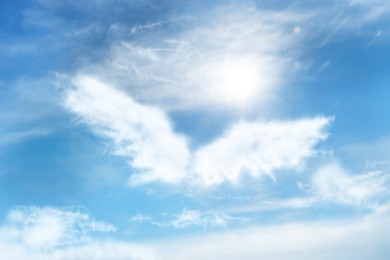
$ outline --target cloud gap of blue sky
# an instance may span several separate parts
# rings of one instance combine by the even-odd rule
[[[390,201],[388,94],[389,74],[389,22],[390,4],[380,0],[306,1],[227,1],[81,0],[41,0],[15,1],[3,0],[0,6],[0,259],[202,259],[206,257],[214,259],[386,259],[389,253],[388,228]]]

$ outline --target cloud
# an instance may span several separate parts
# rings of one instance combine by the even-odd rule
[[[107,223],[94,221],[88,214],[84,213],[79,210],[70,208],[60,209],[47,207],[43,208],[35,207],[19,207],[9,212],[7,218],[6,227],[0,228],[0,240],[6,243],[15,244],[20,244],[33,250],[50,250],[67,246],[72,246],[82,244],[88,241],[90,232],[111,232],[116,230],[115,227]]]
[[[79,76],[73,82],[76,88],[68,91],[65,102],[65,106],[70,110],[78,115],[84,122],[88,124],[95,133],[108,139],[114,143],[114,150],[115,154],[131,158],[131,165],[136,171],[131,178],[131,183],[136,184],[145,183],[157,180],[168,183],[178,183],[184,178],[190,158],[190,152],[188,151],[186,139],[182,136],[173,132],[171,124],[169,120],[164,113],[155,108],[141,105],[135,102],[129,97],[122,92],[106,85],[91,77]]]
[[[130,164],[135,171],[131,176],[131,184],[141,184],[156,181],[175,184],[187,181],[200,186],[209,186],[221,184],[226,181],[236,184],[244,174],[257,178],[267,175],[273,177],[273,172],[278,169],[292,169],[296,170],[302,167],[305,159],[314,155],[314,146],[327,136],[324,132],[324,128],[332,119],[323,117],[293,121],[265,123],[259,122],[249,122],[236,123],[224,136],[192,153],[189,149],[185,137],[173,131],[169,118],[161,111],[156,108],[136,103],[132,98],[92,77],[80,76],[73,80],[75,88],[68,90],[65,100],[65,107],[77,115],[97,134],[106,138],[114,144],[114,154],[130,158]]]
[[[131,219],[132,221],[140,224],[147,223],[163,228],[173,228],[177,229],[192,228],[196,228],[209,229],[221,227],[225,227],[229,226],[233,224],[241,224],[249,222],[249,218],[239,217],[234,217],[226,214],[214,212],[204,212],[196,210],[183,210],[182,212],[174,216],[167,220],[156,220],[151,217],[140,214],[135,215]]]
[[[64,126],[61,121],[64,114],[63,108],[59,106],[60,100],[60,92],[52,86],[52,77],[48,76],[44,76],[40,78],[22,78],[13,82],[8,82],[3,85],[0,91],[0,146],[17,145],[34,138],[44,137],[55,133],[56,131]],[[8,153],[5,149],[3,152]]]
[[[284,122],[236,122],[225,135],[195,151],[190,151],[187,138],[174,132],[170,119],[161,111],[181,110],[197,110],[209,111],[234,106],[270,109],[269,104],[279,93],[281,87],[297,69],[304,67],[298,58],[306,43],[318,37],[323,38],[345,28],[351,31],[350,18],[356,15],[345,15],[345,9],[335,7],[350,6],[350,2],[341,4],[327,3],[323,16],[316,8],[308,6],[276,10],[262,10],[250,1],[240,5],[232,4],[209,8],[193,16],[183,13],[137,24],[112,23],[109,27],[111,40],[109,52],[104,54],[104,61],[92,64],[84,64],[77,69],[80,76],[74,80],[76,88],[68,92],[66,107],[89,125],[95,133],[114,142],[114,153],[127,157],[133,169],[131,184],[139,184],[157,181],[174,184],[186,182],[203,186],[214,186],[226,183],[238,183],[245,175],[257,178],[268,176],[275,179],[275,170],[299,170],[304,166],[306,159],[315,155],[315,145],[326,138],[324,127],[330,123],[331,118],[322,117]],[[333,19],[328,19],[335,9],[340,9],[340,15]],[[97,80],[96,76],[109,84],[105,85]],[[89,84],[101,90],[95,92]],[[111,97],[121,102],[110,102]],[[299,34],[294,32],[294,28],[299,28]],[[122,91],[112,89],[112,84]]]
[[[32,207],[19,207],[15,208],[8,213],[6,220],[0,227],[0,258],[3,259],[157,259],[154,255],[153,250],[146,245],[137,245],[126,242],[122,242],[111,239],[106,241],[95,233],[104,233],[116,231],[114,226],[105,222],[96,221],[83,208],[73,207],[64,208],[42,207],[30,206]]]
[[[389,242],[386,238],[389,231],[387,223],[389,216],[389,205],[377,209],[374,213],[362,218],[341,220],[330,222],[306,222],[285,224],[263,227],[252,227],[211,234],[193,236],[160,244],[166,254],[162,255],[164,259],[200,259],[206,256],[210,259],[284,259],[288,258],[297,259],[387,259]]]
[[[379,171],[374,171],[362,174],[356,174],[354,175],[350,174],[339,165],[335,163],[333,163],[320,168],[315,174],[313,178],[313,191],[323,199],[333,202],[338,202],[350,204],[366,204],[374,198],[377,198],[384,194],[388,194],[388,182],[390,178],[390,175]]]
[[[344,1],[340,3],[331,2],[321,5],[320,11],[317,5],[305,5],[301,4],[281,10],[263,10],[250,1],[241,4],[231,3],[216,7],[212,5],[202,12],[197,9],[190,15],[186,13],[170,14],[134,25],[110,21],[108,35],[110,47],[101,62],[85,63],[78,68],[80,73],[97,75],[106,82],[113,82],[134,97],[147,103],[161,106],[168,110],[186,110],[196,108],[212,107],[217,109],[252,107],[267,109],[269,105],[277,99],[283,86],[293,78],[295,73],[310,67],[309,61],[303,59],[308,50],[321,46],[333,39],[337,39],[361,29],[363,25],[368,24],[368,13],[374,12],[375,5],[367,8]],[[298,27],[300,33],[294,33]]]
[[[230,4],[217,9],[212,7],[207,11],[200,12],[193,16],[184,15],[130,27],[124,25],[115,24],[110,28],[133,35],[130,39],[123,37],[111,46],[110,54],[102,64],[93,64],[80,68],[81,72],[96,75],[108,82],[112,82],[129,92],[133,96],[152,104],[158,104],[167,109],[184,109],[208,106],[218,108],[254,105],[263,107],[271,101],[286,76],[294,70],[293,62],[294,54],[293,50],[297,40],[290,27],[306,17],[292,13],[281,14],[258,10],[252,4],[244,5]]]
[[[329,118],[320,117],[312,119],[306,119],[293,121],[261,123],[255,122],[250,123],[246,122],[235,124],[226,134],[210,144],[197,151],[195,155],[195,167],[202,181],[206,185],[213,185],[228,181],[235,184],[244,174],[258,178],[264,176],[269,176],[274,179],[274,171],[280,169],[292,169],[297,170],[303,167],[303,163],[305,159],[314,155],[314,146],[320,141],[328,137],[324,132],[324,128],[332,120]]]
[[[333,162],[321,166],[312,175],[307,183],[297,182],[298,188],[302,191],[301,195],[287,198],[269,200],[263,198],[255,197],[248,199],[244,202],[226,209],[225,212],[237,213],[262,212],[267,211],[286,210],[319,209],[329,207],[329,204],[336,205],[336,204],[361,209],[371,209],[376,207],[388,199],[389,194],[390,174],[386,171],[375,170],[361,173],[352,173],[343,168],[339,163]]]
[[[229,212],[237,214],[248,213],[255,213],[253,212],[259,213],[267,211],[287,210],[290,211],[298,210],[308,208],[315,206],[317,207],[321,205],[321,200],[314,196],[309,196],[305,197],[294,197],[286,199],[272,200],[267,200],[256,198],[251,199],[249,203],[241,203],[228,208],[224,209],[225,212]]]
[[[239,258],[252,259],[264,258],[269,259],[284,259],[288,258],[301,259],[387,259],[389,251],[389,243],[387,237],[389,231],[390,209],[389,205],[383,205],[364,217],[343,219],[331,222],[320,221],[288,223],[270,226],[257,226],[186,236],[160,240],[151,240],[144,242],[134,242],[115,240],[110,238],[102,239],[88,234],[88,239],[81,243],[68,243],[60,242],[67,236],[58,236],[57,226],[71,227],[68,229],[60,229],[68,232],[75,228],[86,227],[90,231],[112,231],[112,226],[100,223],[98,228],[92,228],[94,222],[89,215],[68,210],[61,210],[54,208],[26,208],[20,212],[20,208],[9,213],[8,222],[0,227],[0,256],[4,259],[25,259],[29,258],[48,259],[149,259],[235,259]],[[38,234],[37,241],[42,241],[42,233],[54,240],[58,246],[46,248],[32,246],[21,239],[14,238],[26,232],[26,225],[35,228]],[[52,240],[47,239],[49,245],[53,245]]]
[[[227,202],[232,201],[239,202],[224,208],[223,212],[227,212],[231,214],[253,213],[255,212],[260,214],[267,211],[294,211],[298,213],[304,209],[315,210],[329,209],[329,205],[351,209],[370,210],[377,207],[388,200],[389,194],[390,175],[388,171],[378,170],[365,171],[362,173],[353,173],[345,169],[336,162],[332,162],[320,166],[317,170],[309,174],[306,182],[296,181],[298,189],[293,196],[270,199],[263,195],[251,196],[237,196],[233,195],[216,197],[211,199],[220,200]]]

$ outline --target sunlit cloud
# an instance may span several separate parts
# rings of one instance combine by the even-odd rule
[[[87,73],[99,75],[99,77],[112,82],[129,92],[134,97],[149,103],[162,105],[167,109],[199,108],[206,105],[214,108],[233,107],[247,107],[251,105],[263,107],[270,103],[274,97],[285,77],[294,71],[294,52],[288,50],[293,50],[297,40],[291,31],[292,25],[307,17],[297,15],[292,12],[281,16],[276,13],[257,10],[253,5],[230,5],[207,12],[202,12],[195,17],[189,16],[179,17],[164,21],[158,21],[149,26],[140,24],[137,28],[144,28],[134,31],[134,28],[120,28],[137,34],[130,40],[123,40],[112,45],[111,53],[103,64],[86,66],[81,70]]]
[[[247,175],[257,178],[264,176],[269,176],[275,180],[273,172],[278,169],[291,169],[298,170],[303,167],[305,159],[315,155],[314,146],[320,141],[328,137],[323,128],[333,119],[323,117],[293,121],[279,122],[247,122],[237,123],[222,137],[192,153],[188,147],[185,137],[173,131],[168,117],[160,110],[136,103],[131,97],[91,77],[80,76],[74,79],[75,88],[68,91],[65,101],[65,107],[78,116],[97,134],[110,140],[114,145],[115,154],[131,158],[130,163],[135,172],[131,178],[131,184],[137,184],[158,181],[169,183],[178,183],[189,182],[196,185],[205,186],[211,186],[221,184],[227,181],[233,184],[239,182],[242,176]]]

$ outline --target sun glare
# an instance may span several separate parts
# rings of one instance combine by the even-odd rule
[[[226,60],[219,63],[214,67],[212,72],[213,82],[212,90],[217,98],[222,99],[222,101],[230,102],[238,104],[244,103],[248,101],[256,94],[259,83],[258,67],[256,63],[252,61],[236,59],[229,60]]]

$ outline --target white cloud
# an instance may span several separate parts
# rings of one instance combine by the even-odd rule
[[[247,228],[211,234],[206,234],[179,239],[159,244],[160,250],[164,253],[162,259],[201,259],[206,257],[210,259],[387,259],[389,251],[389,243],[387,237],[389,230],[387,223],[389,219],[389,205],[379,209],[374,213],[363,218],[341,220],[330,222],[306,222],[285,224],[265,227],[258,227],[254,226]]]
[[[149,223],[156,226],[163,228],[174,228],[178,229],[189,228],[197,228],[208,229],[222,227],[226,227],[233,224],[242,224],[251,221],[247,218],[241,217],[234,217],[226,214],[215,212],[206,212],[195,210],[183,210],[182,212],[168,219],[160,220],[156,220],[151,217],[140,214],[135,215],[130,219],[134,222],[142,224],[143,223]]]
[[[169,118],[158,109],[138,104],[125,94],[91,77],[81,76],[74,79],[75,88],[68,90],[65,102],[66,108],[79,116],[83,122],[87,123],[95,133],[108,139],[114,143],[114,150],[117,155],[125,156],[131,159],[131,166],[137,171],[131,175],[131,184],[139,184],[157,181],[174,184],[186,181],[203,186],[210,186],[220,184],[226,181],[236,184],[244,174],[257,178],[267,175],[273,177],[273,171],[279,169],[292,169],[296,170],[303,166],[304,160],[314,155],[314,146],[327,136],[324,132],[324,128],[332,119],[323,117],[293,121],[265,123],[259,122],[250,123],[244,122],[235,124],[227,134],[212,143],[201,148],[193,154],[189,150],[186,139],[173,131]]]
[[[59,248],[54,250],[34,250],[27,248],[22,244],[12,244],[4,243],[0,244],[0,257],[5,260],[18,259],[16,260],[29,259],[51,260],[54,259],[58,260],[79,259],[87,259],[108,260],[112,259],[125,260],[145,260],[160,259],[161,254],[157,255],[154,248],[145,244],[140,245],[135,243],[116,241],[114,240],[104,241],[95,240],[80,246],[71,246],[63,248]]]
[[[82,208],[73,207],[65,208],[41,207],[17,207],[9,212],[5,222],[0,227],[0,258],[3,259],[71,259],[156,259],[153,250],[146,245],[138,245],[112,240],[113,239],[105,240],[95,234],[98,232],[111,232],[116,231],[116,228],[110,224],[104,222],[96,221]]]
[[[224,209],[225,212],[229,212],[237,214],[238,213],[254,213],[252,212],[260,213],[266,211],[287,210],[292,211],[307,208],[314,206],[319,206],[321,202],[317,197],[311,196],[306,197],[295,197],[286,199],[272,200],[262,200],[258,198],[252,200],[255,202],[245,203],[241,203],[237,205]]]
[[[184,109],[208,106],[220,108],[233,107],[246,107],[250,106],[265,108],[278,97],[279,91],[286,81],[292,78],[295,72],[311,65],[299,59],[304,52],[307,44],[311,46],[325,44],[331,40],[358,30],[376,13],[376,5],[360,6],[356,11],[350,1],[333,2],[324,4],[318,10],[317,5],[300,7],[301,5],[276,11],[262,10],[250,1],[243,3],[220,6],[197,12],[193,15],[171,16],[164,20],[148,21],[144,24],[126,26],[125,24],[113,23],[110,27],[110,32],[115,40],[103,62],[96,64],[85,64],[79,71],[96,75],[123,88],[133,96],[152,104],[158,104],[167,109]]]
[[[237,123],[223,136],[218,139],[211,144],[200,149],[195,155],[195,168],[200,177],[201,182],[207,186],[211,185],[220,184],[226,181],[236,184],[243,175],[247,175],[258,178],[264,176],[269,176],[274,179],[274,171],[280,169],[292,169],[297,170],[302,167],[305,159],[314,155],[314,146],[320,141],[328,137],[324,132],[324,128],[331,120],[330,118],[320,117],[318,118],[282,122],[260,123]]]
[[[338,202],[352,204],[363,204],[368,202],[372,199],[384,194],[388,193],[388,189],[387,185],[390,178],[390,175],[377,171],[370,172],[363,174],[350,175],[349,173],[336,163],[333,163],[320,168],[315,174],[313,178],[313,191],[322,198],[334,202]]]
[[[186,139],[180,135],[173,132],[170,122],[164,113],[155,108],[140,105],[127,96],[123,93],[108,86],[91,77],[80,76],[74,79],[74,84],[76,88],[68,91],[65,104],[68,109],[80,116],[83,121],[89,124],[94,132],[114,142],[114,152],[118,155],[129,157],[131,158],[131,166],[138,171],[131,176],[131,184],[136,184],[149,182],[157,180],[169,183],[176,183],[181,181],[185,176],[190,158],[190,152],[188,151]]]
[[[161,25],[157,27],[145,25],[148,30],[139,31],[137,35],[129,40],[124,39],[113,44],[110,55],[104,64],[93,65],[84,67],[81,71],[94,74],[125,89],[133,96],[151,103],[162,105],[167,109],[181,109],[191,107],[210,106],[214,107],[247,106],[249,103],[256,106],[263,106],[271,101],[278,89],[285,76],[293,71],[292,61],[297,39],[291,29],[298,21],[305,20],[307,16],[288,13],[281,15],[277,13],[257,10],[253,5],[233,5],[198,13],[193,17],[174,17],[165,21],[158,21],[149,24]],[[127,28],[129,33],[134,33],[134,28]]]
[[[183,237],[166,240],[152,241],[140,243],[134,243],[109,239],[102,240],[91,237],[85,244],[67,244],[63,247],[59,247],[46,250],[32,247],[20,240],[13,239],[18,234],[24,232],[22,226],[9,228],[10,223],[0,228],[0,255],[2,259],[26,259],[30,258],[41,259],[172,259],[233,259],[241,258],[250,259],[264,258],[269,259],[284,259],[288,258],[301,259],[387,259],[389,244],[387,237],[389,230],[388,222],[390,214],[388,204],[376,209],[375,212],[363,218],[341,220],[330,222],[308,222],[284,224],[265,227],[254,226],[246,228]],[[17,213],[11,213],[14,222],[21,218]],[[40,226],[42,232],[46,232],[47,227]],[[77,220],[83,222],[84,217]]]
[[[102,222],[94,221],[88,214],[83,213],[79,210],[70,208],[64,209],[52,208],[48,207],[44,208],[32,207],[20,207],[9,212],[7,219],[7,226],[0,229],[0,240],[6,243],[15,244],[21,244],[27,248],[34,250],[49,250],[60,247],[78,245],[87,242],[89,238],[89,234],[93,232],[109,232],[117,230],[112,225]]]
[[[0,258],[5,259],[145,259],[239,259],[284,259],[288,258],[299,259],[387,259],[390,245],[388,239],[390,214],[389,205],[383,205],[364,217],[343,219],[325,222],[325,221],[299,222],[268,226],[252,226],[238,229],[199,234],[160,240],[155,239],[147,242],[138,242],[120,241],[112,239],[101,239],[89,235],[87,240],[83,243],[66,243],[62,241],[66,236],[57,239],[59,232],[50,231],[51,236],[60,246],[48,248],[32,246],[21,239],[15,239],[25,232],[25,225],[19,225],[21,221],[33,226],[38,222],[43,221],[49,225],[36,225],[37,230],[47,234],[47,229],[56,226],[68,226],[69,221],[73,223],[71,229],[76,228],[78,224],[92,230],[91,218],[89,215],[81,214],[72,215],[74,211],[61,210],[50,208],[31,208],[27,210],[14,211],[9,214],[8,223],[0,227]],[[104,224],[105,228],[97,228],[103,231],[108,231],[112,229]],[[57,219],[54,221],[42,220],[47,217]],[[40,235],[36,238],[42,242]],[[36,216],[37,212],[40,220],[38,221]]]
[[[227,226],[228,224],[229,216],[222,214],[210,213],[206,213],[206,214],[198,211],[192,210],[185,210],[175,218],[172,222],[172,226],[176,228],[182,228],[194,226],[212,227]]]
[[[292,197],[273,199],[268,199],[264,196],[234,197],[235,196],[220,197],[216,197],[217,200],[237,200],[241,202],[228,207],[223,210],[232,214],[271,211],[283,210],[296,211],[303,209],[316,209],[329,207],[329,204],[336,205],[336,204],[368,210],[375,208],[389,198],[390,174],[386,171],[380,171],[378,170],[352,174],[335,162],[320,166],[310,178],[309,183],[297,182],[297,188],[301,190],[299,196],[297,193]]]

